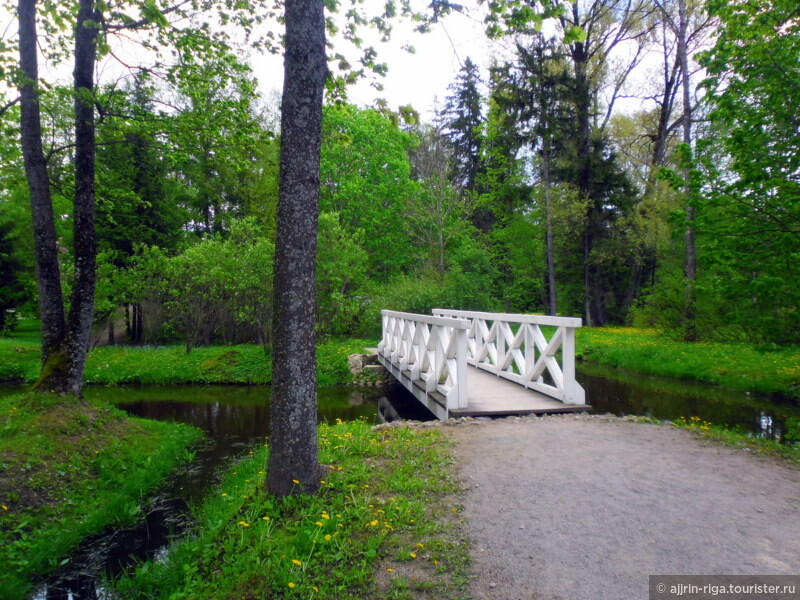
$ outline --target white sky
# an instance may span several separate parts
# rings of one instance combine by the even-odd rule
[[[486,38],[482,21],[476,8],[461,14],[452,14],[433,26],[432,31],[426,34],[417,34],[407,22],[399,21],[395,24],[391,41],[384,43],[378,41],[370,42],[378,51],[378,62],[388,63],[388,75],[377,80],[384,86],[383,92],[376,90],[373,82],[364,81],[352,87],[348,92],[350,101],[357,105],[370,106],[379,98],[386,99],[390,108],[396,110],[399,106],[411,104],[425,120],[430,120],[436,100],[441,104],[448,93],[448,87],[455,78],[467,57],[484,69],[488,68],[489,42]],[[281,90],[283,77],[281,57],[255,55],[250,58],[254,73],[265,98],[272,90]],[[414,46],[416,53],[410,54],[402,48],[406,45]],[[365,31],[363,36],[367,41],[370,37],[370,31]]]

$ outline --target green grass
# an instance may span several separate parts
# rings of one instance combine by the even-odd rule
[[[677,427],[686,429],[714,441],[733,448],[744,449],[756,454],[780,459],[800,468],[800,421],[794,420],[786,434],[791,436],[792,444],[784,444],[777,441],[754,437],[744,432],[713,424],[694,416],[686,418],[682,417],[672,422]]]
[[[84,380],[86,384],[114,385],[129,384],[161,385],[174,384],[268,384],[272,382],[271,356],[260,346],[248,345],[199,347],[187,354],[183,345],[157,347],[99,347],[88,353]],[[0,339],[0,381],[34,382],[39,375],[40,361],[39,334],[34,320],[25,320],[12,336]],[[363,353],[366,347],[374,344],[367,339],[327,341],[317,346],[317,376],[319,385],[326,386],[345,384],[352,382],[346,356],[355,353]]]
[[[25,394],[0,398],[0,563],[4,564],[0,577],[0,588],[8,599],[28,597],[32,580],[52,570],[83,538],[98,532],[109,524],[134,521],[139,517],[143,495],[157,485],[180,463],[190,458],[187,447],[201,436],[199,431],[187,426],[132,418],[116,408],[99,403],[82,403],[75,398],[38,394]]]
[[[577,331],[577,350],[579,358],[591,362],[647,374],[712,383],[733,389],[769,394],[775,394],[800,399],[800,347],[761,346],[731,342],[701,342],[689,343],[670,340],[653,330],[618,327],[600,328],[582,328]]]
[[[375,431],[363,422],[339,423],[320,426],[320,459],[328,469],[319,495],[277,499],[264,491],[267,448],[259,448],[229,471],[218,489],[196,510],[200,523],[195,535],[189,536],[171,548],[165,562],[146,562],[115,585],[119,594],[128,599],[148,598],[259,599],[297,598],[301,599],[464,598],[469,564],[468,545],[463,535],[457,494],[460,489],[452,474],[452,457],[446,441],[438,431],[398,427]]]

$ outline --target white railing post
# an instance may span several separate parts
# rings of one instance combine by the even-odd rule
[[[448,402],[448,408],[467,408],[468,404],[467,393],[467,357],[468,353],[467,348],[467,331],[463,329],[456,329],[452,332],[456,337],[456,349],[457,371],[455,406],[451,406],[450,402]]]
[[[570,404],[581,405],[585,404],[585,391],[577,382],[575,378],[575,327],[564,327],[564,334],[562,355],[565,395],[564,404]]]

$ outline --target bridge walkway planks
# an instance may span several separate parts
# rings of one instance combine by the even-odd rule
[[[450,415],[454,417],[463,416],[496,416],[582,412],[591,409],[589,405],[567,405],[550,397],[488,372],[471,365],[468,369],[468,407],[463,409],[450,409]]]

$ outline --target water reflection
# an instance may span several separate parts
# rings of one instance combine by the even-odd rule
[[[777,402],[768,397],[697,383],[624,372],[611,368],[582,364],[576,378],[586,391],[587,400],[592,406],[592,412],[647,416],[664,420],[673,420],[695,416],[707,422],[732,428],[766,439],[783,440],[787,418],[800,418],[800,408],[787,402]]]

